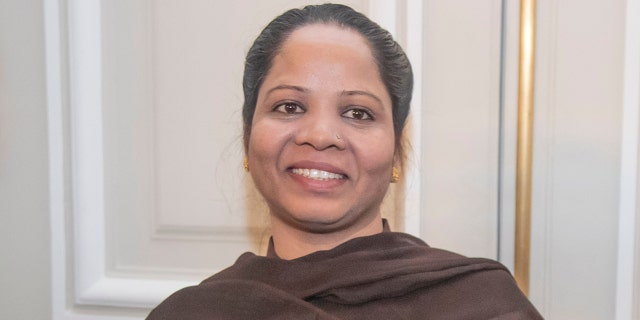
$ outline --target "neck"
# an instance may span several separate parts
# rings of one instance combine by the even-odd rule
[[[272,216],[271,230],[276,254],[282,259],[289,260],[298,258],[312,253],[317,251],[330,250],[343,243],[354,238],[372,235],[383,232],[383,226],[381,216],[378,214],[368,221],[362,223],[342,230],[326,232],[316,232],[300,229]]]

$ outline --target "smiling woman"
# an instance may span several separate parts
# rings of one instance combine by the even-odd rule
[[[286,259],[296,258],[316,251],[329,249],[354,237],[374,234],[382,231],[380,205],[388,187],[395,154],[391,99],[379,75],[376,63],[364,37],[355,31],[330,24],[312,24],[295,30],[283,44],[260,88],[247,147],[247,155],[253,179],[269,206],[272,218],[273,241],[278,255]]]
[[[419,239],[406,234],[391,232],[382,217],[380,207],[390,183],[396,180],[403,155],[399,141],[409,109],[412,86],[412,71],[405,54],[389,33],[362,15],[345,6],[327,4],[290,10],[278,17],[265,28],[249,51],[245,66],[244,141],[248,170],[270,209],[272,237],[266,258],[246,253],[231,267],[211,277],[198,286],[186,288],[171,296],[151,313],[148,319],[308,319],[541,319],[540,315],[518,289],[505,267],[491,260],[465,257],[445,251],[431,248]]]

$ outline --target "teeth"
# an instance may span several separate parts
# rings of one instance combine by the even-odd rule
[[[344,179],[343,178],[345,177],[342,175],[316,169],[300,169],[296,168],[291,171],[295,174],[301,175],[308,178],[316,180]]]

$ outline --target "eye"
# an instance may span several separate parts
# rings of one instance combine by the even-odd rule
[[[350,109],[346,111],[341,115],[345,117],[357,120],[373,120],[373,118],[369,112],[363,109],[355,108],[354,109]]]
[[[278,105],[273,109],[275,111],[288,114],[294,114],[303,113],[304,109],[297,104],[292,102],[286,102]]]

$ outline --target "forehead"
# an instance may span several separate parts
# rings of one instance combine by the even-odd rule
[[[367,39],[357,31],[332,24],[324,24],[318,23],[301,27],[293,32],[285,41],[272,61],[272,65],[260,89],[261,94],[265,90],[282,85],[292,85],[301,86],[314,90],[328,92],[351,90],[359,90],[373,92],[390,105],[390,98],[380,75],[379,68],[370,49]]]
[[[334,25],[317,23],[301,27],[293,32],[285,41],[273,59],[272,64],[259,90],[259,100],[265,97],[265,91],[270,92],[274,87],[287,86],[294,86],[303,87],[312,92],[321,92],[333,94],[337,92],[354,91],[364,91],[374,93],[384,105],[391,106],[390,97],[381,77],[379,68],[368,45],[367,39],[355,30]]]
[[[282,45],[280,52],[286,51],[292,49],[299,49],[304,46],[310,50],[320,50],[326,53],[341,51],[345,52],[349,51],[362,57],[367,57],[373,61],[373,55],[367,39],[357,31],[349,28],[327,23],[317,23],[303,26],[293,31],[286,39]]]

